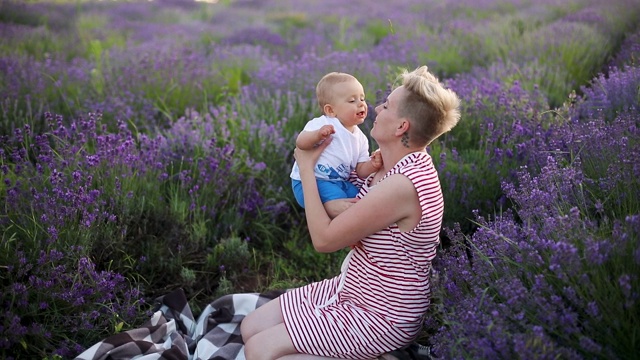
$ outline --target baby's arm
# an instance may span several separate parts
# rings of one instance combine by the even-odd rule
[[[302,131],[298,136],[296,140],[296,146],[303,150],[307,150],[311,149],[324,141],[328,137],[336,131],[332,125],[323,125],[322,127],[316,130],[310,131]]]
[[[375,172],[382,167],[383,164],[381,155],[378,149],[372,153],[369,160],[364,162],[358,163],[356,167],[356,172],[359,178],[367,178],[370,174]]]

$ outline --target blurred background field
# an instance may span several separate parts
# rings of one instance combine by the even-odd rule
[[[428,148],[439,170],[446,204],[441,250],[434,265],[434,297],[420,341],[442,358],[478,359],[634,359],[640,346],[640,243],[640,143],[638,107],[640,103],[640,2],[636,0],[495,0],[365,1],[221,0],[215,3],[180,0],[128,1],[0,1],[0,244],[0,353],[5,358],[69,358],[108,335],[141,325],[148,317],[155,298],[183,287],[196,312],[221,294],[289,288],[337,274],[344,253],[317,254],[310,243],[303,212],[294,201],[288,182],[295,136],[307,120],[318,114],[314,93],[315,83],[328,71],[352,72],[364,84],[371,113],[362,128],[367,135],[374,118],[373,107],[384,99],[400,70],[426,65],[463,99],[461,124]]]

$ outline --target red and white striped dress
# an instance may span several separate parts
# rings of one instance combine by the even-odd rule
[[[344,261],[341,275],[298,288],[281,295],[281,308],[286,328],[298,352],[322,356],[355,359],[370,359],[405,345],[414,340],[422,327],[423,317],[430,303],[430,283],[431,261],[436,254],[442,222],[444,204],[438,175],[430,156],[422,151],[406,155],[385,177],[395,174],[403,174],[412,181],[417,191],[422,209],[422,217],[416,228],[409,232],[401,232],[395,224],[363,239],[360,245],[351,250]],[[371,177],[364,182],[358,197],[365,196],[369,190]]]

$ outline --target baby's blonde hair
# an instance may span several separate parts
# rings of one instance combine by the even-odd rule
[[[460,100],[455,92],[449,89],[445,89],[434,75],[429,72],[427,66],[422,66],[411,72],[404,70],[399,77],[404,88],[410,93],[399,106],[399,116],[408,118],[412,124],[409,136],[411,142],[426,146],[441,135],[455,127],[460,118]]]
[[[349,74],[340,72],[330,72],[321,78],[316,87],[316,93],[318,104],[324,113],[324,106],[331,103],[334,99],[335,93],[333,89],[334,86],[341,83],[351,81],[358,81],[355,77]]]

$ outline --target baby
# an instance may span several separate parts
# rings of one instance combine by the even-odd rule
[[[382,166],[382,159],[378,151],[370,155],[368,139],[358,126],[364,122],[368,109],[365,100],[364,88],[354,76],[345,73],[331,72],[324,76],[318,83],[316,87],[317,100],[323,115],[308,122],[296,140],[296,146],[301,149],[307,150],[325,141],[329,136],[333,137],[331,142],[323,152],[315,167],[315,171],[320,197],[329,216],[333,218],[346,209],[350,205],[344,199],[354,198],[360,190],[348,180],[351,173],[354,169],[360,178],[364,178],[376,171]],[[303,191],[297,161],[293,167],[291,174],[293,192],[298,204],[304,208],[304,202]]]

